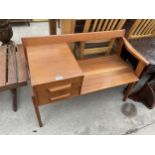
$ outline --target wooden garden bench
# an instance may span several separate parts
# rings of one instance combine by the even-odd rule
[[[13,110],[16,111],[17,111],[17,88],[19,87],[27,84],[27,73],[25,57],[23,47],[22,45],[17,45],[12,44],[8,45],[0,46],[0,91],[7,90],[11,90],[13,97]]]

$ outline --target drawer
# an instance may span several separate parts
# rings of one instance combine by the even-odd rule
[[[56,101],[65,99],[70,98],[74,96],[78,96],[80,94],[82,83],[82,77],[78,77],[74,78],[65,80],[62,80],[46,84],[44,84],[37,86],[34,87],[35,94],[37,95],[38,102],[40,105],[45,104]]]

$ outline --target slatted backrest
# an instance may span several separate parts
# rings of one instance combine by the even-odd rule
[[[151,37],[155,35],[155,20],[153,19],[137,19],[134,23],[132,27],[130,29],[127,36],[128,39],[133,39],[147,37]]]
[[[93,20],[89,19],[91,20],[86,20],[85,23],[83,32],[93,32],[102,31],[106,31],[117,30],[122,29],[123,26],[126,20],[122,19],[97,19]]]
[[[124,19],[98,19],[92,20],[94,19],[88,19],[90,20],[86,20],[85,23],[83,31],[84,33],[89,32],[95,32],[104,31],[121,30],[124,25],[126,20]],[[107,40],[93,41],[85,42],[81,42],[79,50],[80,55],[81,59],[84,55],[86,55],[101,53],[110,53],[111,50],[114,44],[115,39],[105,39]],[[94,48],[87,48],[85,47],[86,43],[102,43],[104,44],[100,47]]]

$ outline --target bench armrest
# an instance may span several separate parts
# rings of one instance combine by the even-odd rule
[[[135,48],[131,45],[125,37],[121,38],[123,39],[123,43],[127,51],[137,59],[145,64],[146,66],[149,65],[149,61],[144,58]]]
[[[138,63],[136,67],[134,73],[135,71],[135,74],[139,77],[141,77],[142,74],[145,68],[145,67],[149,65],[149,61],[144,58],[135,48],[131,45],[125,37],[122,38],[123,44],[128,52],[134,57],[138,60]]]

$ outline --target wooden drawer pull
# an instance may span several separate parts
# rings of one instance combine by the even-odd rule
[[[63,99],[69,97],[70,97],[70,93],[67,94],[66,94],[59,96],[50,98],[51,102],[52,101]]]
[[[51,93],[57,91],[71,88],[71,84],[66,84],[68,85],[57,86],[59,87],[50,88],[47,90]]]

